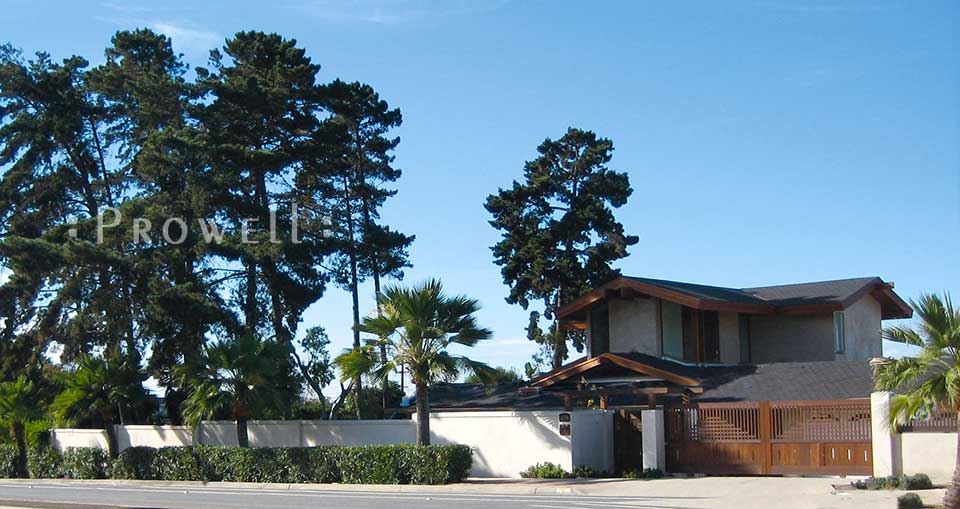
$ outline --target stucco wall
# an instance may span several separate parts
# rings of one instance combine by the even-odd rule
[[[248,438],[252,447],[307,447],[327,445],[386,445],[402,443],[413,443],[415,439],[415,427],[411,421],[395,421],[370,420],[366,421],[251,421],[248,425]],[[237,446],[236,426],[234,422],[224,421],[205,421],[199,428],[199,443],[204,445]]]
[[[612,412],[585,409],[572,412],[571,436],[560,436],[559,431],[559,416],[562,411],[540,411],[440,412],[431,414],[431,441],[437,444],[464,444],[474,448],[474,465],[470,475],[478,477],[519,477],[519,472],[537,463],[548,461],[558,464],[569,471],[578,465],[587,465],[597,470],[611,471],[613,467],[613,434]],[[250,421],[248,428],[251,447],[282,447],[340,445],[361,445],[415,443],[416,420],[391,421]],[[147,446],[156,447],[192,445],[193,433],[189,428],[180,426],[116,426],[120,450],[133,446]],[[70,447],[107,447],[105,431],[84,429],[59,429],[52,432],[53,444],[61,450]],[[205,421],[198,427],[197,444],[231,446],[237,445],[235,422]]]
[[[132,446],[143,446],[156,448],[174,446],[187,446],[192,445],[193,435],[192,429],[187,426],[161,426],[139,425],[116,426],[118,446],[122,450]]]
[[[957,433],[930,433],[910,432],[900,434],[898,442],[899,442],[901,454],[900,463],[903,473],[910,475],[918,473],[925,473],[930,476],[935,484],[949,483],[956,465]]]
[[[51,444],[59,450],[63,450],[74,447],[98,447],[106,450],[108,442],[105,431],[93,429],[57,429],[51,431]]]
[[[835,359],[834,347],[833,316],[831,312],[806,315],[772,315],[750,316],[750,325],[752,362],[757,363],[827,361]]]
[[[614,461],[613,412],[598,410],[579,410],[572,413],[572,463],[574,467],[583,465],[591,467],[596,471],[612,472],[615,468]]]
[[[526,411],[511,412],[500,411],[496,412],[455,412],[431,414],[431,442],[439,444],[462,444],[471,446],[474,450],[474,461],[470,476],[478,477],[518,477],[520,472],[537,463],[548,462],[558,464],[568,471],[573,468],[571,438],[559,434],[559,411],[530,412]]]
[[[866,295],[844,310],[845,354],[836,354],[837,360],[867,360],[882,356],[882,338],[881,331],[882,327],[881,306],[872,296]]]
[[[608,303],[610,326],[610,353],[624,353],[637,352],[652,355],[659,355],[660,347],[657,306],[657,299],[652,298],[626,300],[614,299]]]

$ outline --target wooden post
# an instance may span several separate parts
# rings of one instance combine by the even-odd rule
[[[772,460],[771,429],[771,414],[769,401],[763,401],[758,403],[758,427],[762,459],[761,466],[761,475],[769,475],[771,470]]]
[[[607,408],[607,395],[601,393],[599,399],[600,405],[600,409],[602,410],[606,410]]]
[[[655,409],[656,407],[656,394],[654,393],[649,393],[648,396],[648,409]]]
[[[572,411],[573,407],[573,401],[572,396],[568,395],[564,395],[564,410],[568,412]]]

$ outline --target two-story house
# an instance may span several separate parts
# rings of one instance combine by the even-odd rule
[[[881,356],[881,320],[911,317],[911,310],[893,290],[893,285],[875,277],[739,289],[634,277],[622,277],[587,294],[559,310],[558,315],[565,327],[585,329],[588,339],[588,358],[607,353],[641,353],[689,364],[750,364],[869,359]]]
[[[453,409],[576,407],[590,401],[604,408],[653,405],[675,399],[705,401],[830,400],[868,397],[873,387],[869,361],[882,355],[882,320],[912,317],[912,309],[895,293],[893,284],[874,277],[748,288],[729,288],[655,279],[623,276],[586,294],[557,311],[563,327],[581,330],[586,334],[587,355],[537,377],[521,387],[506,384],[496,389],[462,386],[438,387],[432,397],[434,407]]]

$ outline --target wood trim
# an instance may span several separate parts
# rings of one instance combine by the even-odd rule
[[[606,362],[603,356],[608,354],[604,354],[597,357],[585,359],[579,363],[571,365],[565,368],[560,368],[555,372],[546,374],[539,378],[531,380],[530,386],[535,387],[549,386],[557,382],[578,374],[598,366]]]
[[[610,290],[619,290],[621,298],[630,293],[623,290],[628,290],[655,297],[696,309],[729,312],[739,312],[753,314],[772,314],[776,308],[772,305],[726,302],[699,298],[680,292],[645,283],[621,276],[617,279],[599,287],[585,294],[579,298],[557,309],[557,318],[563,319],[584,310],[597,301],[614,295]]]
[[[662,378],[667,381],[679,385],[700,386],[700,381],[695,379],[686,377],[667,371],[656,368],[645,364],[608,353],[600,356],[602,357],[607,356],[610,361],[623,367]]]
[[[701,382],[699,380],[683,376],[636,361],[631,360],[611,353],[605,353],[596,357],[585,359],[579,363],[563,368],[553,373],[549,373],[538,379],[532,380],[530,386],[535,387],[543,387],[552,385],[604,364],[610,363],[644,374],[655,376],[677,385],[686,386],[699,386]]]

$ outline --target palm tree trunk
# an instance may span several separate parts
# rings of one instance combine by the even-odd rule
[[[416,397],[417,427],[417,445],[430,445],[429,407],[429,394],[427,384],[418,379],[416,382]]]
[[[106,432],[108,451],[110,458],[115,459],[117,458],[119,453],[118,448],[118,443],[113,418],[104,416],[103,421],[103,425]]]
[[[12,428],[17,450],[17,455],[14,472],[15,477],[22,478],[28,478],[25,434],[24,423],[20,421],[13,422]]]
[[[956,454],[956,465],[951,484],[948,488],[943,501],[945,509],[960,509],[960,422],[958,422],[958,444]],[[960,416],[958,416],[958,421],[960,421]]]
[[[248,430],[247,421],[246,417],[239,417],[239,415],[236,419],[237,436],[238,440],[238,446],[242,448],[248,448],[249,446]]]

